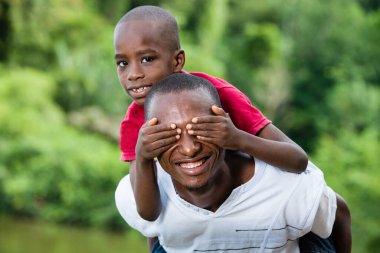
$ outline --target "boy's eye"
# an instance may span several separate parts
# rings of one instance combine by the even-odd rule
[[[125,61],[119,61],[121,62],[117,62],[117,66],[121,67],[125,67],[129,64]]]
[[[142,59],[142,63],[152,62],[154,59],[153,57],[143,57]]]

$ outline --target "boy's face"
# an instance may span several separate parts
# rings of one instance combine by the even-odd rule
[[[214,104],[208,93],[201,89],[190,91],[183,91],[178,94],[173,95],[169,94],[157,94],[150,105],[150,110],[149,117],[156,117],[160,124],[169,124],[173,123],[182,130],[180,139],[158,157],[161,164],[164,169],[172,178],[174,184],[179,192],[195,190],[206,190],[211,186],[213,181],[218,175],[220,165],[224,160],[224,151],[219,147],[213,144],[197,139],[196,136],[189,135],[186,129],[186,125],[191,122],[192,118],[199,116],[207,116],[212,115],[210,107]]]
[[[183,68],[184,55],[182,50],[175,51],[170,48],[161,31],[160,25],[152,22],[140,20],[125,22],[118,24],[115,30],[114,41],[115,55],[115,59],[117,66],[117,71],[120,82],[122,86],[138,105],[143,105],[145,98],[149,91],[152,85],[169,75],[175,72],[179,72]]]

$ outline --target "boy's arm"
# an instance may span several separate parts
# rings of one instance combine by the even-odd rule
[[[306,153],[296,144],[277,128],[273,125],[269,124],[262,129],[257,136],[250,134],[235,127],[229,116],[223,109],[216,106],[211,106],[215,116],[198,117],[193,119],[193,124],[189,124],[187,127],[189,134],[197,135],[197,138],[211,142],[226,149],[239,150],[249,154],[274,166],[289,171],[298,173],[302,172],[306,169],[308,161]]]
[[[268,163],[280,168],[293,172],[299,173],[305,171],[308,163],[308,157],[306,153],[299,145],[294,142],[286,135],[279,129],[271,123],[263,128],[258,134],[258,137],[261,138],[264,146],[268,143],[267,150],[261,150],[262,154],[262,159]]]
[[[153,221],[158,218],[161,210],[161,206],[160,195],[156,177],[156,170],[154,162],[154,158],[171,146],[178,138],[179,136],[175,125],[169,126],[157,125],[157,119],[155,118],[144,124],[140,130],[138,140],[136,146],[136,160],[130,163],[130,179],[136,202],[138,214],[144,219],[149,221]]]

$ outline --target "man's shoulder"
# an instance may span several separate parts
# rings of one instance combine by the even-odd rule
[[[125,209],[125,201],[124,201],[126,197],[131,196],[129,195],[133,192],[131,189],[130,177],[129,174],[122,178],[118,184],[118,185],[115,192],[115,198],[116,204],[119,209]]]
[[[326,184],[322,171],[317,167],[313,163],[309,162],[307,169],[303,172],[299,174],[286,171],[277,167],[272,166],[262,161],[260,161],[262,165],[261,166],[265,171],[263,179],[263,185],[271,189],[271,191],[277,191],[280,193],[285,194],[284,189],[293,189],[293,193],[288,192],[294,197],[298,197],[301,195],[318,196],[324,188]]]

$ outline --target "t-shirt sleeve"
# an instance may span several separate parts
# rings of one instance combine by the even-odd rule
[[[120,182],[115,192],[115,200],[116,206],[122,218],[126,221],[128,225],[135,229],[147,237],[157,237],[157,228],[154,222],[150,222],[145,220],[140,217],[137,211],[136,203],[134,197],[133,192],[130,181],[129,175],[126,175]]]
[[[239,90],[232,86],[227,86],[229,87],[222,88],[218,90],[223,109],[229,114],[236,127],[244,131],[255,135],[267,125],[271,122],[252,104],[248,97]]]
[[[322,238],[327,238],[331,234],[332,230],[335,220],[337,206],[336,199],[336,195],[334,191],[326,185],[322,194],[318,209],[313,222],[312,226],[311,231]]]
[[[136,156],[135,151],[135,147],[137,142],[139,130],[143,124],[144,120],[144,115],[143,108],[136,105],[132,104],[128,109],[126,116],[121,123],[120,128],[120,139],[119,144],[121,152],[121,156],[120,160],[125,161],[130,161],[135,160]]]

